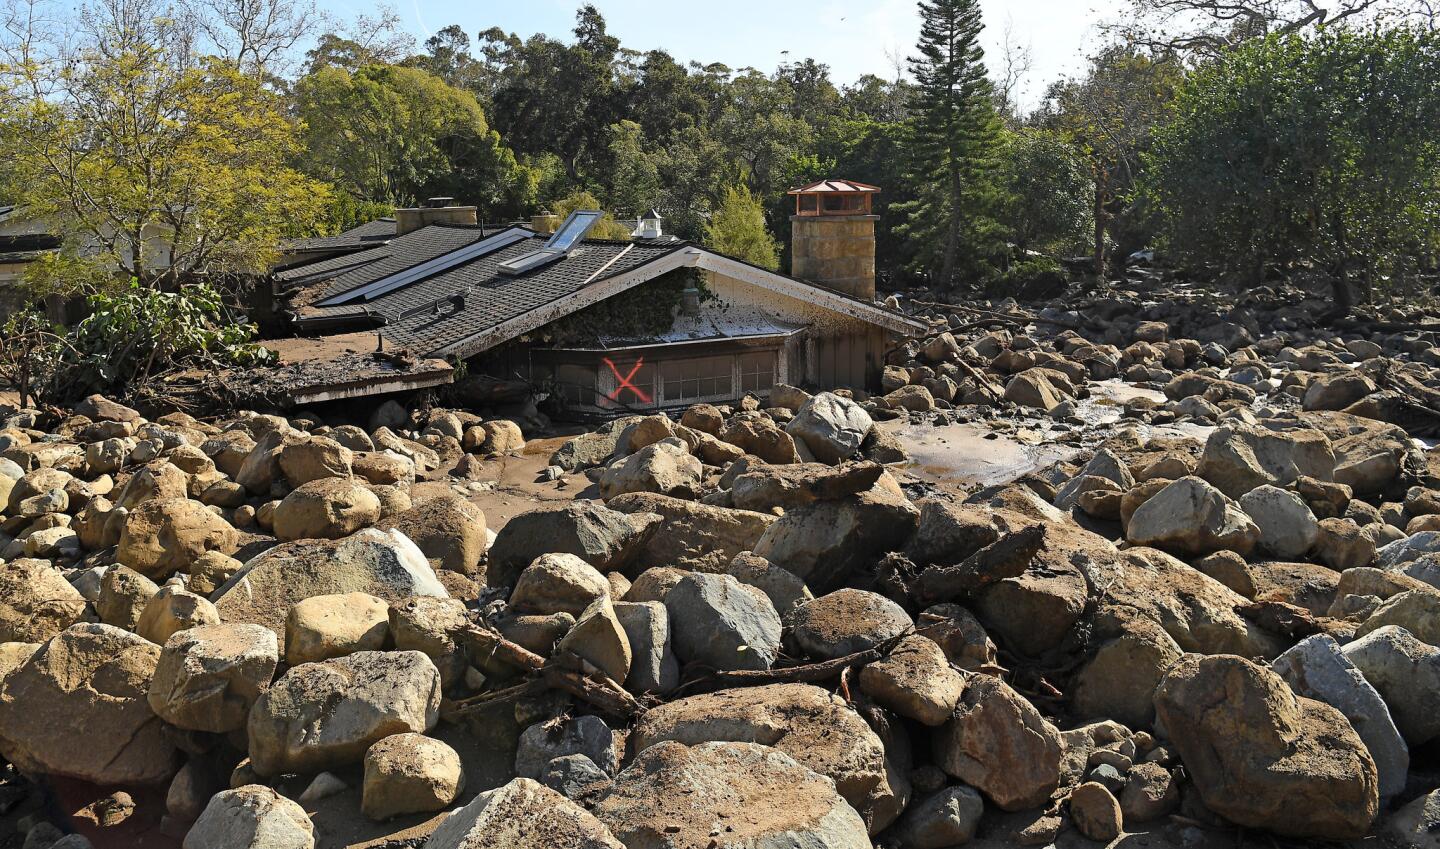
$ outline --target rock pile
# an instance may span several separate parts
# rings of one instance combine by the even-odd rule
[[[775,387],[768,401],[620,419],[552,447],[547,478],[590,477],[577,496],[491,524],[460,483],[489,475],[484,459],[525,450],[515,423],[436,409],[415,418],[387,406],[370,426],[250,413],[211,423],[175,413],[152,419],[97,396],[67,415],[11,409],[0,420],[0,759],[0,817],[36,783],[65,778],[106,793],[152,786],[166,802],[153,819],[188,848],[298,849],[345,844],[315,810],[347,804],[341,817],[420,828],[407,845],[439,848],[748,846],[939,849],[980,839],[1044,846],[1069,831],[1101,843],[1140,829],[1192,846],[1200,829],[1239,826],[1308,842],[1383,836],[1433,846],[1440,667],[1440,478],[1409,428],[1440,363],[1440,349],[1403,335],[1369,341],[1286,331],[1278,309],[1263,330],[1245,309],[1184,339],[1189,321],[1123,300],[1082,314],[1046,313],[1059,330],[1042,337],[946,314],[883,370],[884,395]],[[970,491],[911,476],[891,421],[955,421],[1063,423],[1077,435],[1065,460],[1008,483]],[[1148,387],[1093,434],[1082,411],[1098,380]],[[25,846],[58,846],[59,830],[35,815]],[[507,753],[503,777],[476,770],[474,748]]]

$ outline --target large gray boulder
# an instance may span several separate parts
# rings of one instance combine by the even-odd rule
[[[1244,555],[1252,551],[1260,537],[1260,529],[1236,504],[1200,477],[1187,476],[1173,482],[1145,501],[1133,514],[1126,528],[1127,539],[1135,545],[1151,546],[1183,555],[1197,556],[1230,549]]]
[[[499,531],[489,552],[486,582],[491,587],[513,586],[522,571],[541,555],[551,553],[566,553],[578,556],[602,572],[623,571],[633,554],[643,543],[658,519],[645,513],[632,516],[609,509],[605,505],[588,501],[576,501],[559,508],[536,510],[515,516]]]
[[[815,458],[821,462],[833,465],[854,457],[875,422],[856,401],[823,391],[805,401],[785,429],[797,442],[804,444]]]
[[[1238,498],[1258,486],[1269,484],[1284,487],[1303,475],[1326,481],[1333,480],[1336,458],[1329,439],[1320,430],[1297,428],[1281,431],[1236,422],[1214,430],[1207,439],[1196,473],[1231,498]]]
[[[252,784],[221,792],[213,796],[184,839],[183,849],[315,849],[314,828],[304,808],[270,788]]]
[[[1240,498],[1240,506],[1260,529],[1260,546],[1278,558],[1294,560],[1302,558],[1318,543],[1320,536],[1319,523],[1308,505],[1296,494],[1268,484],[1257,487]]]
[[[251,706],[270,683],[279,661],[279,648],[276,634],[264,626],[249,624],[216,624],[187,629],[174,634],[164,643],[147,695],[150,706],[157,716],[180,728],[217,733],[223,733],[244,728]]]
[[[782,632],[781,620],[769,598],[761,591],[741,584],[729,575],[693,573],[682,578],[665,596],[664,603],[669,615],[675,648],[681,662],[695,662],[721,670],[750,669],[768,669],[779,656]]]
[[[631,849],[617,840],[603,824],[581,806],[533,780],[521,777],[493,790],[483,793],[442,821],[424,845],[424,849]]]
[[[784,847],[811,847],[829,849],[871,849],[866,826],[854,809],[836,792],[833,781],[804,767],[789,755],[767,746],[740,742],[712,742],[688,747],[678,742],[663,742],[644,750],[595,804],[594,813],[628,849],[676,849],[680,847],[726,846],[777,849]],[[723,844],[714,840],[716,825],[723,830]]]
[[[794,645],[804,654],[816,659],[832,659],[869,649],[914,627],[909,615],[895,602],[876,593],[846,587],[800,605],[786,617],[785,624]]]
[[[861,814],[873,835],[891,823],[904,806],[904,790],[892,783],[884,745],[857,712],[842,700],[819,687],[806,684],[779,684],[753,687],[742,687],[679,699],[648,711],[631,734],[629,744],[632,751],[642,751],[663,741],[674,741],[691,746],[714,741],[757,743],[777,748],[808,768],[833,780],[838,793]]]
[[[1324,702],[1339,710],[1349,721],[1368,749],[1377,767],[1380,797],[1382,801],[1393,797],[1404,789],[1410,760],[1408,747],[1397,728],[1382,697],[1363,675],[1346,657],[1333,637],[1319,634],[1307,638],[1272,661],[1271,668],[1281,675],[1298,695]]]
[[[557,726],[547,723],[538,723],[530,726],[520,735],[515,762],[515,773],[521,777],[539,779],[543,774],[548,763],[556,758],[579,754],[584,756],[608,773],[613,774],[619,766],[614,735],[603,719],[592,715],[582,715],[568,720]]]
[[[688,498],[697,496],[700,492],[703,466],[699,459],[691,454],[683,441],[672,437],[648,446],[608,467],[599,481],[600,494],[607,500],[626,493],[639,492],[652,492]]]
[[[103,624],[76,624],[50,639],[5,677],[0,688],[0,755],[24,771],[75,778],[97,784],[153,784],[169,779],[177,767],[176,750],[145,697],[162,648],[134,634]]]
[[[287,613],[292,605],[312,596],[362,592],[393,602],[416,596],[449,597],[423,553],[400,532],[365,529],[341,541],[305,540],[275,546],[248,561],[242,569],[211,595],[222,621],[261,624],[276,632],[284,646]]]
[[[436,725],[441,696],[440,676],[431,660],[419,651],[361,652],[340,658],[293,667],[260,696],[250,713],[247,727],[252,768],[262,777],[290,773],[314,773],[359,762],[372,744],[392,734],[410,732],[423,733]]]
[[[1440,703],[1440,648],[1421,641],[1404,628],[1392,625],[1377,629],[1345,645],[1342,652],[1377,691],[1385,702],[1396,727],[1410,746],[1418,746],[1440,737],[1440,714],[1435,707]]]

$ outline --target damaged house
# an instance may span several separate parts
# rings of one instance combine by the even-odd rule
[[[578,211],[559,224],[540,216],[529,226],[486,228],[476,225],[474,208],[450,205],[442,198],[423,208],[398,211],[393,223],[304,247],[326,256],[286,266],[274,274],[277,295],[285,299],[298,335],[352,341],[355,347],[405,352],[420,359],[413,373],[374,375],[352,373],[295,389],[296,404],[445,383],[450,365],[464,362],[466,373],[526,383],[583,416],[680,408],[699,402],[729,403],[749,393],[764,397],[776,383],[863,389],[877,387],[886,356],[905,337],[923,332],[926,324],[874,303],[874,218],[869,211],[874,187],[842,181],[826,181],[795,191],[795,268],[802,279],[769,271],[664,234],[658,213],[645,216],[628,242],[588,237],[601,213]]]

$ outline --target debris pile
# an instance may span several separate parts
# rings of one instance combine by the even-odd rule
[[[933,308],[935,332],[894,355],[881,396],[775,387],[768,400],[625,418],[553,445],[538,479],[575,497],[497,521],[468,497],[531,447],[514,422],[385,403],[363,427],[315,414],[150,419],[97,395],[64,416],[11,408],[0,422],[0,819],[26,827],[25,846],[79,848],[142,820],[186,849],[347,846],[347,819],[428,849],[767,846],[938,849],[980,839],[1020,846],[1148,832],[1163,845],[1236,844],[1236,828],[1309,842],[1383,836],[1399,845],[1433,846],[1440,819],[1440,479],[1422,442],[1440,357],[1430,332],[1336,335],[1305,323],[1323,304],[1212,306],[1111,295],[1067,309]],[[893,420],[994,422],[1006,417],[1085,425],[1078,406],[1101,380],[1149,388],[1068,460],[977,490],[912,478]],[[93,820],[49,822],[45,800],[60,782],[83,795]],[[1197,436],[1155,435],[1155,424],[1191,422]]]

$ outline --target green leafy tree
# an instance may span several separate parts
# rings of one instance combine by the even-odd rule
[[[726,189],[706,229],[706,245],[718,252],[773,271],[779,269],[779,245],[766,227],[764,210],[758,199],[743,186],[735,186]]]
[[[964,274],[973,278],[989,273],[993,259],[1003,250],[1000,228],[991,216],[998,202],[998,190],[994,176],[1000,129],[979,39],[984,27],[978,0],[921,0],[922,27],[916,55],[909,64],[916,83],[910,122],[911,181],[916,197],[901,207],[907,218],[903,233],[914,251],[913,266],[925,272],[935,285],[956,287]]]
[[[359,200],[405,206],[431,195],[453,196],[475,204],[486,218],[518,215],[533,203],[537,177],[521,165],[489,125],[475,97],[418,68],[370,64],[353,73],[330,64],[299,80],[294,93],[297,111],[305,123],[305,168],[314,176],[328,181]]]
[[[1433,252],[1440,229],[1440,37],[1435,32],[1398,29],[1366,32],[1327,31],[1311,37],[1291,36],[1254,40],[1193,74],[1179,92],[1170,122],[1158,131],[1149,168],[1149,189],[1164,220],[1169,247],[1190,264],[1212,264],[1243,283],[1259,283],[1273,264],[1311,263],[1331,272],[1337,309],[1349,308],[1356,287],[1363,298],[1378,279],[1405,271],[1414,257]]]
[[[1135,192],[1143,165],[1143,155],[1150,143],[1155,129],[1168,118],[1167,107],[1183,77],[1180,66],[1173,61],[1159,60],[1121,45],[1108,48],[1093,57],[1085,78],[1058,82],[1049,89],[1047,103],[1035,120],[1038,125],[1059,132],[1085,155],[1091,175],[1092,258],[1096,276],[1106,274],[1112,238],[1117,231],[1130,230],[1130,249],[1141,247],[1148,237],[1143,206],[1137,204]]]
[[[16,200],[64,234],[70,255],[122,276],[167,285],[194,273],[263,273],[280,238],[312,226],[328,197],[327,188],[289,166],[301,149],[294,125],[285,115],[282,102],[258,74],[242,72],[234,63],[197,56],[188,49],[193,34],[171,17],[146,18],[147,8],[138,5],[129,16],[107,17],[99,12],[89,15],[75,41],[52,53],[18,29],[0,36],[0,158],[10,171]]]
[[[554,202],[551,206],[551,211],[563,221],[571,213],[578,210],[590,210],[603,211],[604,207],[594,195],[584,191],[577,191]],[[631,228],[626,224],[616,220],[610,212],[605,211],[601,218],[591,229],[587,237],[596,239],[627,240],[631,239]]]
[[[1036,128],[1006,133],[1002,165],[1006,202],[1001,215],[1018,250],[1024,252],[1030,249],[1053,252],[1065,252],[1084,245],[1091,232],[1092,210],[1088,197],[1091,186],[1091,171],[1081,153],[1055,133]]]

